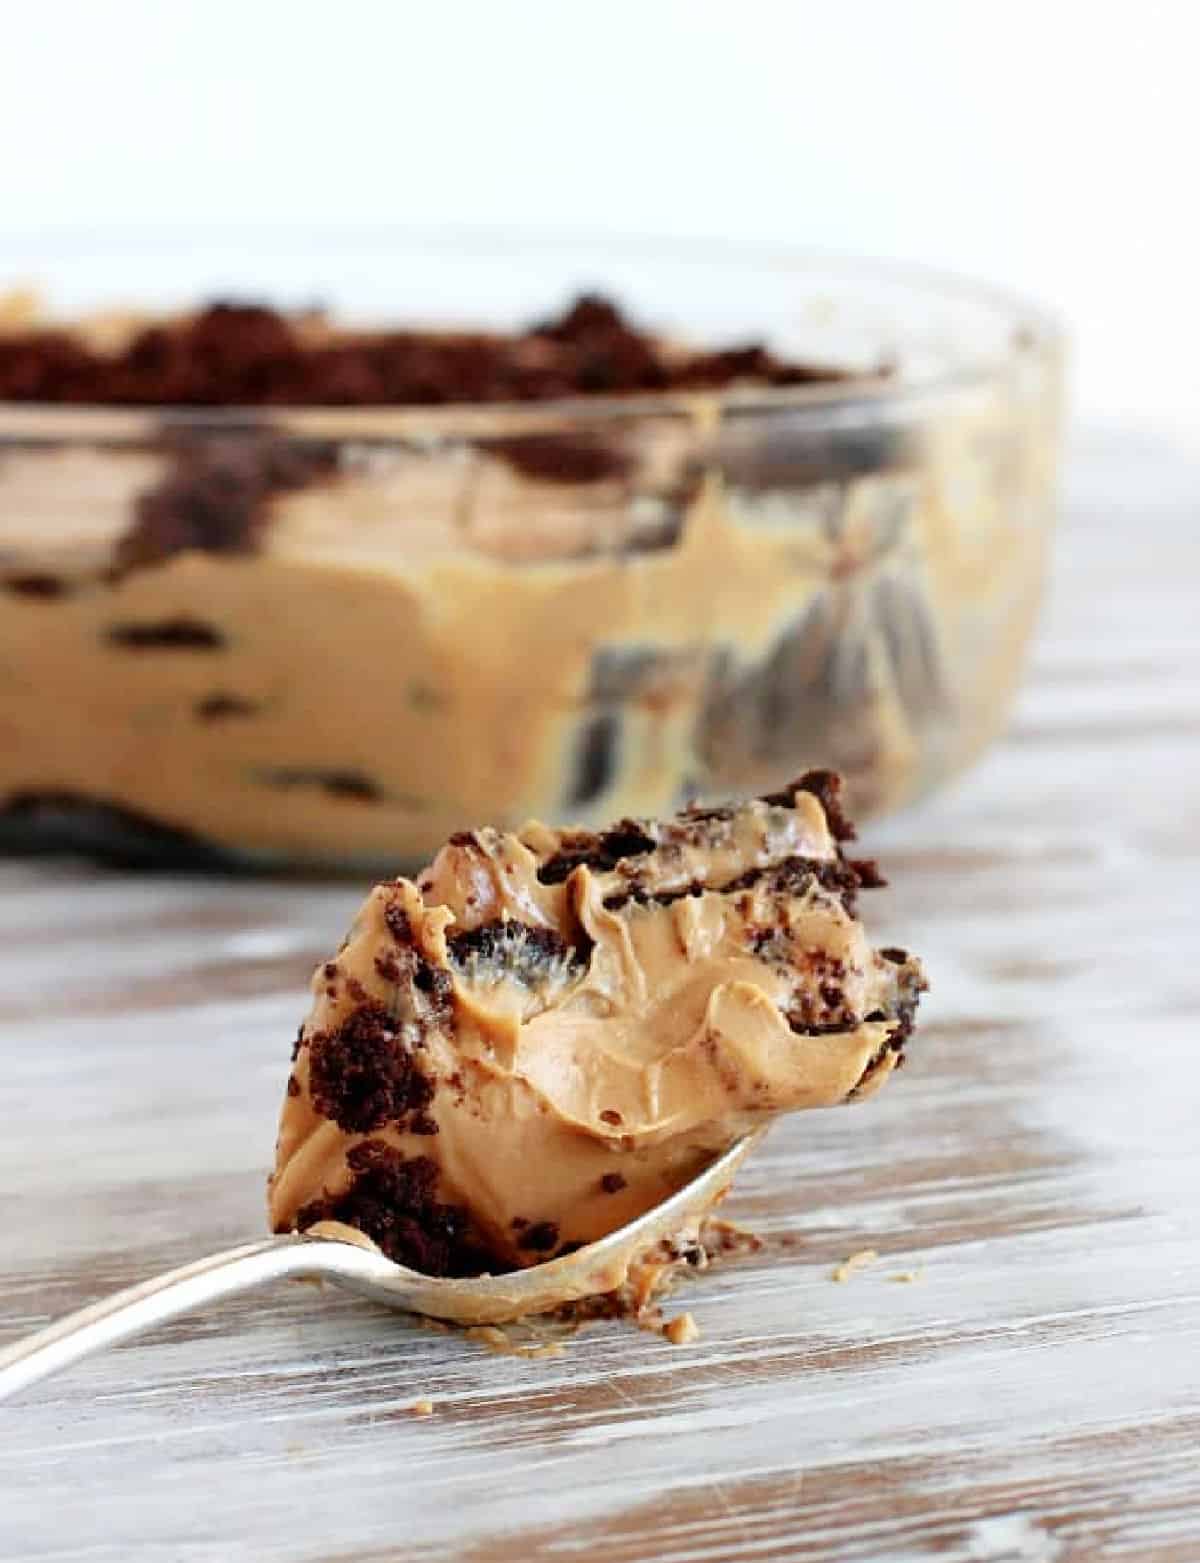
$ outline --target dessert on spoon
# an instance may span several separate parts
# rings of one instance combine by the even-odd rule
[[[416,881],[399,878],[374,887],[337,954],[313,975],[313,1007],[295,1043],[268,1197],[274,1237],[199,1262],[94,1306],[0,1353],[0,1396],[108,1343],[203,1302],[285,1275],[322,1275],[400,1308],[471,1325],[500,1323],[627,1287],[641,1273],[657,1281],[700,1252],[701,1228],[765,1126],[780,1113],[862,1099],[879,1088],[899,1062],[925,982],[920,963],[900,948],[873,949],[857,916],[857,894],[882,882],[874,863],[846,854],[852,835],[832,772],[814,771],[777,794],[724,807],[692,807],[667,820],[624,820],[600,833],[530,824],[514,835],[483,829],[455,835]]]

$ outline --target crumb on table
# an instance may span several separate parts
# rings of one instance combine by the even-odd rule
[[[415,1401],[410,1408],[410,1413],[415,1417],[426,1417],[433,1414],[435,1407],[433,1401],[427,1398],[422,1398]]]
[[[860,1270],[876,1262],[879,1257],[878,1252],[871,1248],[864,1248],[853,1253],[835,1267],[831,1274],[831,1280],[840,1283],[844,1283]]]
[[[672,1319],[664,1326],[663,1333],[666,1339],[673,1345],[682,1345],[691,1343],[699,1338],[700,1330],[691,1312],[683,1312]]]
[[[481,1325],[468,1327],[464,1332],[465,1338],[483,1346],[494,1354],[534,1359],[563,1355],[565,1348],[560,1341],[544,1340],[529,1342],[517,1341],[505,1330],[497,1326]]]

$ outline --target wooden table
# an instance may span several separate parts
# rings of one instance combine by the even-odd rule
[[[595,1325],[547,1359],[504,1358],[346,1297],[295,1285],[230,1304],[89,1363],[0,1409],[0,1556],[94,1563],[406,1558],[501,1560],[1022,1559],[1200,1559],[1200,475],[1154,441],[1091,439],[1076,449],[1049,613],[1009,738],[953,791],[870,834],[895,882],[871,907],[876,929],[925,955],[935,988],[907,1070],[868,1110],[804,1115],[780,1126],[742,1179],[730,1213],[768,1238],[767,1251],[698,1277],[678,1300],[698,1318],[703,1337],[679,1348],[620,1324]],[[360,895],[357,887],[133,878],[61,862],[0,864],[0,1182],[4,1195],[0,1330],[7,1339],[109,1289],[259,1231],[278,1100],[310,966],[335,943]],[[841,1285],[830,1279],[838,1260],[867,1247],[881,1257]]]

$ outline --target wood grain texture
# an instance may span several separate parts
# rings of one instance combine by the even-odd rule
[[[1127,439],[1091,439],[1076,451],[1051,603],[1009,738],[948,794],[870,833],[895,883],[871,908],[874,929],[924,955],[935,985],[907,1070],[867,1109],[800,1116],[780,1126],[740,1182],[730,1212],[768,1238],[767,1250],[697,1278],[678,1299],[701,1323],[701,1340],[678,1348],[615,1323],[587,1329],[559,1357],[514,1361],[336,1294],[293,1285],[180,1322],[0,1407],[0,1557],[82,1563],[463,1558],[475,1563],[584,1558],[710,1563],[717,1559],[1200,1560],[1200,613],[1200,473],[1179,453]],[[259,1231],[277,1106],[310,965],[336,941],[360,895],[358,887],[134,878],[68,864],[0,864],[1,1335],[5,1340],[109,1289]],[[865,1246],[881,1259],[838,1286],[832,1266]]]

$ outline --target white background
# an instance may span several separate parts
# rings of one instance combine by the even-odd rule
[[[479,223],[766,239],[929,262],[1027,290],[1064,312],[1076,333],[1076,403],[1086,416],[1200,431],[1198,6],[1187,0],[1005,0],[818,0],[427,0],[0,0],[0,279],[15,269],[16,236],[63,228]]]

